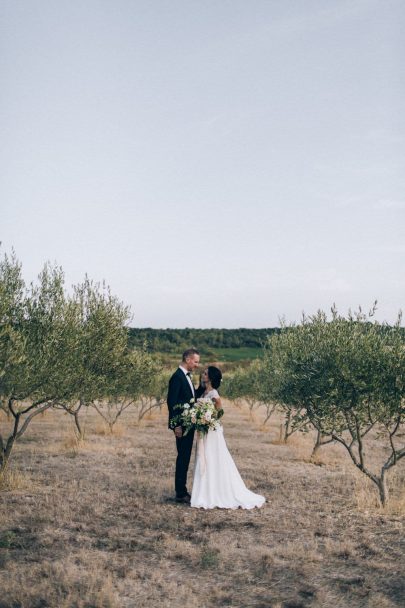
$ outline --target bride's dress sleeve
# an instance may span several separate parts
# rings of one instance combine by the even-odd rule
[[[212,389],[210,392],[210,397],[213,398],[219,398],[219,394],[217,390],[216,389]]]

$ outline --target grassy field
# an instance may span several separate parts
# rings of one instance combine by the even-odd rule
[[[205,365],[210,364],[218,364],[222,370],[231,370],[239,366],[247,366],[255,359],[263,357],[263,349],[254,347],[245,347],[241,348],[217,348],[210,351],[200,349],[201,359]],[[171,369],[180,363],[182,353],[178,352],[168,353],[160,353],[155,353],[167,368]]]
[[[16,448],[7,487],[0,493],[0,608],[108,608],[169,607],[344,608],[398,608],[405,605],[404,498],[397,489],[390,509],[383,513],[376,505],[374,488],[370,489],[338,446],[323,447],[317,464],[309,462],[313,438],[309,435],[292,438],[290,445],[279,444],[279,419],[262,428],[260,411],[251,418],[247,409],[225,403],[225,438],[246,483],[253,490],[266,496],[267,502],[263,509],[251,511],[198,510],[173,502],[174,438],[166,427],[166,411],[157,412],[139,425],[133,412],[128,412],[113,436],[108,435],[95,411],[86,413],[86,439],[80,447],[73,434],[72,419],[58,411],[37,417]],[[404,466],[397,471],[396,488],[404,481]],[[370,453],[376,458],[380,455],[377,442]]]
[[[225,362],[230,362],[249,361],[263,356],[263,349],[254,347],[244,347],[242,348],[218,348],[214,349],[214,359],[218,361]]]

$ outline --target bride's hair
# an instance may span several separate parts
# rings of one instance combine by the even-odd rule
[[[214,366],[208,366],[207,370],[208,376],[209,379],[211,384],[214,389],[218,389],[221,383],[222,378],[222,374],[219,368],[218,368]]]

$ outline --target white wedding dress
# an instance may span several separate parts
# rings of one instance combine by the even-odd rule
[[[191,498],[191,507],[209,509],[217,507],[229,509],[250,509],[262,506],[265,502],[265,497],[252,492],[246,487],[228,450],[223,433],[223,426],[216,430],[209,430],[206,435],[197,437],[197,453],[195,462],[194,477]],[[218,392],[214,389],[205,394],[204,398],[219,398]]]

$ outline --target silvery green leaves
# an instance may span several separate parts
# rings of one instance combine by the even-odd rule
[[[281,334],[272,336],[266,346],[265,361],[266,373],[271,384],[274,397],[301,423],[306,418],[322,436],[327,436],[340,443],[346,448],[354,464],[378,486],[381,501],[384,505],[388,498],[385,473],[405,455],[405,444],[399,438],[405,422],[404,406],[405,350],[404,335],[399,323],[394,326],[373,322],[371,318],[361,312],[342,317],[334,309],[331,321],[322,311],[311,317],[305,317],[301,324],[283,328]],[[381,465],[379,474],[375,474],[367,465],[364,448],[365,436],[378,431],[385,441],[390,454]]]
[[[27,286],[22,279],[21,266],[15,257],[5,255],[0,263],[0,393],[1,403],[13,424],[6,426],[5,436],[0,437],[0,470],[6,466],[15,441],[24,433],[31,420],[42,411],[51,407],[59,406],[76,413],[81,406],[91,400],[104,397],[122,374],[123,361],[128,354],[126,321],[129,315],[128,309],[109,293],[108,288],[93,283],[87,279],[70,293],[65,290],[63,270],[59,267],[46,264],[40,274],[37,281]]]

